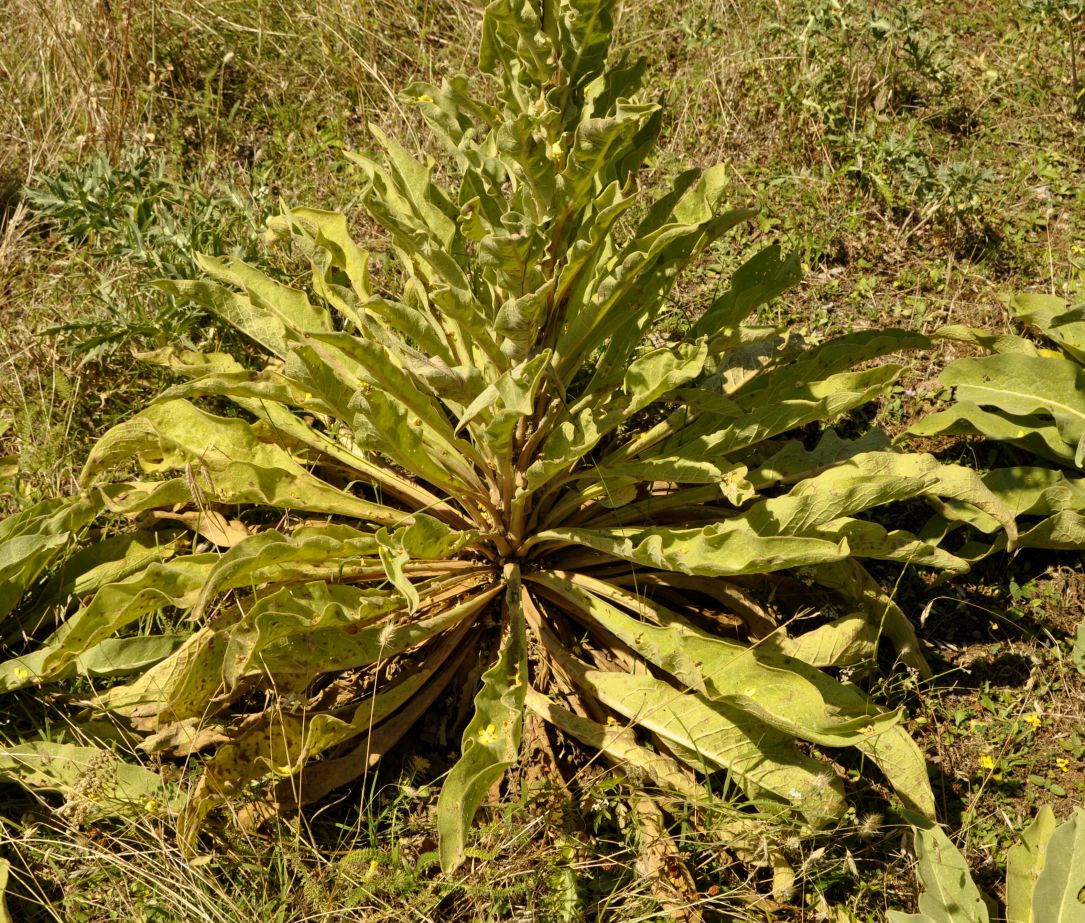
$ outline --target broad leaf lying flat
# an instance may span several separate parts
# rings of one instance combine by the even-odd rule
[[[963,857],[945,833],[936,824],[918,821],[913,830],[919,877],[923,890],[919,897],[919,914],[906,914],[896,911],[889,911],[890,923],[985,923],[990,920],[987,908],[971,877],[968,867]]]

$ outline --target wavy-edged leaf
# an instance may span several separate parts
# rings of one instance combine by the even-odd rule
[[[475,711],[463,734],[461,756],[446,778],[438,801],[437,816],[442,868],[449,873],[464,862],[467,832],[478,809],[490,788],[518,758],[520,746],[527,681],[527,636],[521,596],[523,592],[518,565],[509,565],[504,569],[506,629],[497,661],[482,675],[482,686],[474,698]]]
[[[1004,413],[1020,417],[1039,413],[1051,416],[1064,442],[1076,448],[1085,433],[1085,370],[1075,362],[1051,357],[1014,354],[1000,354],[990,356],[957,360],[945,368],[939,376],[944,384],[954,388],[957,399],[984,407],[993,407]]]
[[[497,109],[470,96],[468,78],[461,74],[443,80],[440,89],[432,84],[419,81],[411,84],[402,91],[399,98],[418,106],[430,127],[452,152],[465,162],[465,153],[461,148],[466,133],[476,130],[476,124],[492,128],[497,124],[499,114]]]
[[[759,649],[762,653],[771,653],[794,658],[815,667],[851,667],[870,662],[875,658],[880,630],[864,613],[854,613],[834,620],[827,624],[798,635],[774,634],[760,642]]]
[[[355,243],[350,233],[346,214],[306,207],[284,209],[282,215],[268,221],[269,229],[275,232],[288,228],[294,232],[294,239],[311,241],[310,259],[314,262],[314,282],[320,294],[349,316],[353,313],[352,306],[346,304],[335,288],[342,285],[338,274],[342,275],[359,298],[368,297],[371,293],[368,265],[368,253]],[[322,258],[314,251],[318,248],[326,252],[327,258]]]
[[[363,666],[397,654],[479,613],[498,590],[478,587],[479,581],[467,579],[462,586],[465,597],[454,604],[439,606],[429,613],[423,605],[420,618],[408,618],[404,599],[397,593],[317,582],[298,587],[287,587],[260,598],[239,622],[229,628],[219,676],[230,689],[248,674],[285,678],[293,676],[301,684],[318,675]],[[464,578],[451,578],[456,585]]]
[[[629,148],[633,140],[661,109],[657,103],[643,103],[618,100],[611,115],[601,118],[586,118],[575,127],[565,161],[565,167],[558,177],[558,191],[567,201],[582,202],[593,190],[598,191],[616,179],[612,173],[616,152]]]
[[[551,541],[579,544],[637,564],[702,576],[732,576],[754,573],[767,573],[788,568],[839,560],[850,554],[846,542],[807,537],[758,535],[742,520],[714,524],[701,528],[633,528],[611,529],[557,528],[541,531],[533,537],[536,542]]]
[[[884,592],[876,580],[853,557],[845,560],[810,568],[806,572],[815,583],[839,594],[848,606],[854,607],[863,613],[872,626],[876,626],[880,636],[884,635],[892,642],[902,663],[911,668],[922,678],[929,678],[934,674],[922,654],[920,643],[912,623],[892,598]]]
[[[412,423],[410,412],[390,394],[378,390],[357,393],[350,404],[355,410],[353,425],[360,442],[368,449],[378,451],[415,475],[455,497],[463,497],[482,490],[475,472],[469,469],[466,458],[433,452],[432,443],[428,443],[420,427]],[[371,519],[385,525],[398,525],[403,521],[403,514],[381,520]],[[452,471],[444,463],[453,460]]]
[[[674,434],[662,441],[647,435],[630,443],[643,454],[682,455],[693,458],[714,458],[739,451],[809,423],[827,420],[864,404],[886,391],[901,374],[901,366],[886,364],[859,372],[841,372],[826,379],[797,386],[778,400],[749,400],[742,404],[709,391],[683,390],[679,395],[688,406],[688,416],[669,427]],[[642,451],[654,441],[660,443],[649,452]]]
[[[797,253],[782,259],[779,244],[773,244],[761,250],[747,261],[732,275],[729,289],[711,303],[699,320],[692,327],[690,336],[712,335],[725,328],[736,326],[744,320],[756,309],[800,281],[801,273]]]
[[[479,415],[488,410],[488,422],[476,427],[480,440],[498,455],[507,455],[511,450],[513,432],[518,422],[533,412],[535,399],[541,382],[549,366],[550,350],[543,350],[504,373],[493,383],[487,386],[464,411],[457,425],[457,430],[469,424]]]
[[[448,196],[441,192],[432,178],[433,166],[432,160],[425,165],[418,163],[406,149],[382,130],[378,125],[371,123],[369,129],[385,151],[393,180],[397,190],[404,200],[409,202],[415,216],[424,223],[441,245],[447,248],[451,246],[456,230],[455,224],[439,206],[440,199],[448,200]]]
[[[707,357],[707,346],[704,341],[650,350],[629,364],[621,378],[621,391],[600,406],[598,396],[589,393],[571,408],[547,439],[524,475],[528,491],[537,489],[582,458],[606,436],[645,407],[700,375]]]
[[[801,385],[807,386],[853,370],[857,365],[898,352],[930,348],[929,338],[915,331],[889,328],[859,331],[846,334],[805,350],[795,361],[774,368],[742,385],[732,396],[745,408],[768,401],[792,399],[797,388],[802,395]]]
[[[963,856],[937,824],[921,818],[911,818],[918,865],[918,874],[923,890],[919,899],[919,915],[913,915],[890,911],[890,920],[894,922],[910,920],[935,923],[989,923],[989,915],[985,904],[973,881]]]
[[[100,642],[144,616],[168,606],[184,610],[192,607],[206,578],[211,572],[218,558],[214,552],[188,556],[165,563],[152,562],[147,567],[131,576],[104,586],[54,633],[40,669],[43,676],[52,675],[74,661]]]
[[[937,329],[931,336],[935,339],[943,339],[978,346],[989,352],[1001,353],[1006,352],[1035,356],[1040,354],[1036,345],[1023,337],[1009,334],[995,334],[986,330],[959,325],[948,325]]]
[[[79,531],[92,521],[99,507],[89,498],[74,497],[70,498],[44,500],[0,522],[0,618],[7,616],[46,569],[72,542]]]
[[[323,350],[330,346],[335,350],[334,355],[348,357],[356,363],[360,371],[358,386],[366,384],[388,394],[394,394],[400,403],[414,415],[426,438],[446,455],[446,464],[464,466],[461,458],[474,459],[476,454],[470,445],[456,439],[451,422],[440,404],[418,387],[412,375],[395,364],[387,348],[365,339],[338,332],[316,334],[304,338],[326,363],[332,356]]]
[[[552,529],[536,534],[535,541],[557,540],[581,544],[636,563],[703,576],[731,576],[841,560],[852,552],[848,535],[856,538],[856,553],[907,560],[915,558],[939,565],[959,568],[967,565],[906,533],[889,533],[876,524],[844,519],[848,515],[891,502],[919,496],[947,496],[980,506],[999,522],[1011,541],[1017,536],[1013,515],[984,485],[976,473],[959,466],[944,465],[931,456],[876,452],[860,455],[803,482],[786,495],[759,502],[731,518],[699,528]]]
[[[842,439],[834,430],[830,429],[823,434],[814,448],[809,450],[797,441],[789,441],[777,452],[748,474],[749,480],[760,490],[782,483],[793,483],[862,454],[889,450],[890,438],[880,429],[871,429],[854,440]]]
[[[983,475],[984,483],[997,498],[1022,519],[1018,525],[1020,532],[1015,547],[1078,550],[1085,544],[1085,479],[1070,477],[1057,469],[1030,467],[1015,467],[994,470]],[[941,505],[941,514],[928,523],[925,533],[937,540],[961,524],[967,524],[982,533],[994,533],[999,527],[992,517],[968,504],[950,500]],[[1005,537],[997,534],[993,539],[969,542],[960,552],[976,559],[1006,548]]]
[[[1014,513],[990,491],[976,472],[961,466],[944,464],[930,455],[873,452],[855,456],[813,477],[805,479],[783,497],[768,499],[750,508],[742,517],[760,534],[802,534],[808,530],[889,502],[924,496],[949,498],[968,503],[986,512],[999,523],[1011,541],[1017,536]]]
[[[188,636],[183,634],[141,636],[119,639],[108,638],[75,657],[65,669],[46,672],[46,658],[53,654],[54,648],[48,645],[21,656],[12,658],[0,663],[0,691],[6,692],[36,684],[47,678],[53,682],[77,675],[111,678],[144,670],[165,659],[181,646]]]
[[[401,525],[404,513],[354,496],[321,481],[299,464],[289,452],[276,443],[260,440],[257,429],[242,420],[218,417],[201,410],[184,399],[158,403],[107,432],[91,451],[80,477],[82,483],[89,486],[100,472],[136,457],[147,471],[184,470],[206,498],[219,503],[249,503],[338,515],[350,515],[379,524]]]
[[[842,786],[826,764],[798,752],[790,735],[776,732],[741,710],[714,703],[695,693],[684,693],[651,676],[587,670],[581,676],[584,688],[617,713],[660,736],[675,748],[676,756],[695,770],[708,773],[725,768],[756,805],[771,813],[775,806],[787,805],[798,809],[813,825],[820,825],[844,811]]]
[[[748,211],[734,211],[721,216],[716,215],[725,191],[725,167],[716,167],[703,171],[676,200],[657,203],[658,212],[650,212],[635,237],[615,259],[615,267],[606,267],[606,275],[595,284],[593,296],[569,322],[555,349],[555,367],[560,378],[567,382],[596,347],[611,336],[610,358],[615,359],[614,318],[625,315],[636,301],[638,315],[650,320],[664,293],[674,282],[674,273],[667,274],[672,262],[684,261],[705,236],[718,235],[751,215]],[[621,353],[640,340],[641,331],[630,324],[627,316],[620,328],[622,340]],[[609,362],[605,371],[612,373],[621,370],[622,365]],[[658,291],[651,290],[653,278],[661,283]]]
[[[875,707],[855,688],[844,685],[802,662],[718,638],[694,628],[672,612],[604,583],[579,575],[570,579],[540,571],[529,579],[565,599],[640,655],[713,702],[721,703],[787,735],[828,746],[855,746],[876,761],[908,807],[933,817],[934,803],[923,756],[906,732],[898,726],[899,715]],[[657,625],[639,621],[608,603],[604,597],[661,622]]]

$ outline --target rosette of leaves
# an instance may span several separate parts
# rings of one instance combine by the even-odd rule
[[[1085,549],[1085,407],[1085,311],[1051,295],[1019,294],[1007,300],[1010,313],[1034,338],[1013,334],[996,335],[986,331],[962,327],[942,328],[939,336],[981,347],[989,354],[955,360],[940,373],[941,383],[953,389],[954,401],[948,409],[927,416],[909,429],[909,436],[976,435],[1008,443],[1046,463],[993,469],[982,476],[986,485],[1019,519],[1018,548]],[[943,514],[928,521],[926,536],[936,541],[965,524],[975,529],[958,553],[973,560],[1007,547],[998,523],[969,504],[951,499],[944,501]]]
[[[872,361],[927,341],[902,331],[864,331],[811,347],[745,319],[796,280],[795,264],[771,246],[748,260],[688,328],[659,346],[648,338],[683,266],[752,213],[728,207],[724,168],[686,171],[649,202],[638,180],[660,125],[661,107],[636,95],[644,64],[607,65],[611,2],[493,2],[485,13],[479,66],[496,95],[476,96],[463,76],[405,91],[447,149],[447,176],[375,128],[380,157],[357,156],[365,211],[387,231],[395,263],[377,282],[343,215],[305,208],[287,212],[273,225],[274,236],[296,240],[312,262],[308,289],[286,287],[239,260],[202,259],[209,279],[160,284],[242,331],[268,358],[257,371],[224,354],[158,353],[184,380],[99,441],[82,472],[82,496],[40,504],[0,525],[1,602],[16,655],[0,666],[0,685],[9,690],[71,675],[135,675],[101,687],[89,702],[148,734],[143,749],[166,756],[206,753],[183,819],[192,836],[215,805],[245,792],[251,814],[308,803],[360,776],[435,706],[474,696],[460,757],[445,779],[437,810],[443,865],[462,862],[468,828],[484,797],[519,757],[527,713],[602,751],[641,783],[704,798],[701,778],[725,773],[757,809],[819,825],[844,812],[843,786],[825,751],[852,747],[882,772],[907,807],[933,814],[924,757],[891,713],[824,669],[870,666],[884,637],[906,666],[927,670],[909,622],[855,559],[863,557],[961,570],[967,562],[904,530],[887,528],[863,514],[889,502],[940,495],[972,504],[1013,530],[1013,520],[971,471],[888,449],[879,435],[801,441],[794,431],[836,417],[884,393],[901,367]],[[136,632],[160,611],[189,634]],[[794,631],[788,619],[816,605],[824,611],[816,628]],[[136,530],[93,527],[104,511]],[[137,480],[111,478],[137,462]]]

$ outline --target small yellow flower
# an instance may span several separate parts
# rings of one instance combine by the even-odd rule
[[[493,742],[497,739],[496,726],[492,723],[480,730],[478,736],[479,742],[483,744],[489,744]]]
[[[20,681],[23,681],[30,678],[31,675],[29,671],[23,668],[16,668],[15,673],[16,678]]]
[[[982,754],[979,758],[979,765],[982,770],[993,770],[995,767],[995,762],[992,756],[988,754]]]
[[[1024,722],[1030,725],[1034,729],[1038,728],[1041,723],[1040,717],[1035,713],[1030,713],[1023,718]]]
[[[434,99],[430,96],[425,94],[423,94],[417,97],[418,102],[425,103],[433,103]]]
[[[562,156],[563,151],[561,141],[557,140],[550,144],[547,150],[547,154],[548,158],[555,162],[559,160]]]
[[[1070,767],[1070,760],[1067,758],[1057,758],[1055,761],[1056,766],[1061,772],[1065,773],[1069,771]]]
[[[151,798],[146,801],[144,805],[144,809],[149,813],[154,812],[158,807],[156,799]]]

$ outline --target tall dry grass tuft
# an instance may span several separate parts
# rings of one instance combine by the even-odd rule
[[[0,69],[9,90],[0,98],[0,129],[6,142],[0,152],[0,175],[29,177],[33,171],[48,169],[60,159],[90,149],[118,150],[126,128],[138,120],[136,82],[142,65],[140,47],[147,35],[149,12],[153,20],[154,0],[136,0],[119,4],[78,0],[12,0],[6,12],[6,37],[0,48]]]

